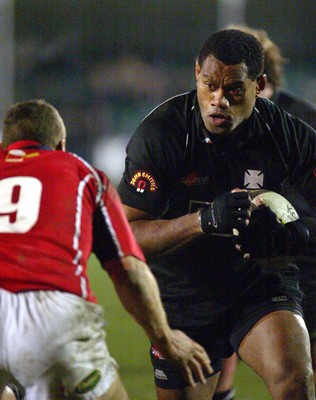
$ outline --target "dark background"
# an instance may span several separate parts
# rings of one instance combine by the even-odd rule
[[[316,0],[197,0],[115,0],[16,0],[12,11],[13,27],[13,56],[14,102],[31,98],[44,98],[58,108],[65,121],[68,131],[68,149],[79,154],[105,170],[116,182],[123,168],[124,148],[135,127],[152,108],[168,97],[194,88],[194,62],[200,46],[209,34],[231,23],[243,23],[255,28],[265,29],[287,57],[285,86],[292,91],[316,103],[315,84],[316,59],[315,54],[316,22]],[[2,35],[0,46],[3,52],[7,37]],[[6,80],[0,63],[1,80]],[[1,101],[8,104],[8,97]],[[0,0],[9,4],[10,0]]]

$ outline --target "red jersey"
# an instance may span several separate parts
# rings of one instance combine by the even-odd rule
[[[20,141],[0,152],[0,287],[11,292],[42,290],[58,290],[73,293],[90,301],[96,301],[90,287],[87,275],[87,261],[92,251],[95,253],[103,266],[112,261],[125,256],[131,255],[144,260],[144,256],[133,235],[122,208],[119,196],[106,175],[91,166],[77,155],[59,150],[51,150],[32,141]]]

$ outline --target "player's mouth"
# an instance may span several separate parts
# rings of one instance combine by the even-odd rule
[[[213,126],[220,126],[224,124],[226,125],[231,122],[231,118],[228,116],[224,114],[220,113],[214,113],[216,114],[209,115],[208,118],[210,122]]]

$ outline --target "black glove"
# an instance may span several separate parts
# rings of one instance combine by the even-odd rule
[[[234,228],[238,229],[246,225],[246,221],[250,216],[250,206],[251,204],[249,196],[247,192],[227,192],[215,198],[212,204],[206,207],[200,211],[200,224],[201,230],[205,233],[232,233],[232,229]]]
[[[239,230],[239,236],[236,237],[236,243],[240,246],[243,253],[249,253],[252,258],[263,258],[284,255],[299,255],[308,253],[309,231],[305,224],[299,219],[285,224],[281,223],[269,207],[261,206],[252,212],[249,225]]]

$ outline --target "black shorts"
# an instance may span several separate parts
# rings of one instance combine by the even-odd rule
[[[302,303],[303,295],[298,286],[298,271],[295,265],[267,276],[260,282],[258,282],[246,292],[236,298],[234,302],[222,308],[221,312],[216,314],[214,321],[205,325],[190,322],[199,320],[192,310],[196,313],[201,309],[203,317],[208,307],[207,302],[203,302],[199,299],[195,304],[192,297],[186,307],[185,302],[181,301],[178,311],[188,323],[180,325],[172,323],[173,317],[169,318],[170,324],[173,328],[181,330],[204,347],[212,361],[212,365],[215,373],[221,370],[221,360],[230,356],[234,351],[238,354],[238,349],[242,341],[251,328],[262,318],[273,311],[282,310],[287,310],[299,315],[303,316]],[[187,385],[182,376],[180,371],[161,357],[155,348],[151,348],[151,360],[153,366],[156,386],[168,389],[179,389]],[[164,303],[167,313],[175,314],[176,303]],[[209,306],[210,310],[214,307],[213,303]]]
[[[185,381],[183,376],[180,370],[176,368],[172,364],[165,360],[156,348],[153,345],[150,350],[150,355],[153,368],[155,384],[158,387],[165,389],[181,389],[188,385]],[[218,373],[222,367],[222,359],[213,359],[211,363],[214,372],[210,374],[205,374],[206,379],[207,378]],[[191,332],[194,338],[194,332]]]

